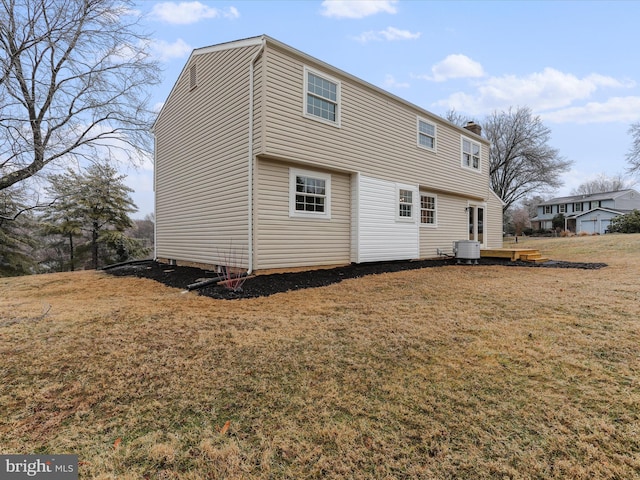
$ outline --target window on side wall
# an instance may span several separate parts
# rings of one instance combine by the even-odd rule
[[[472,169],[480,171],[481,167],[481,160],[480,155],[481,149],[480,144],[471,140],[467,138],[463,137],[462,140],[462,167]]]
[[[436,196],[429,194],[420,194],[420,221],[421,225],[430,226],[436,226]]]
[[[311,118],[340,127],[340,95],[341,85],[338,80],[305,67],[304,72],[305,91],[304,94],[304,115]]]
[[[300,217],[330,219],[331,207],[331,175],[322,173],[302,170],[292,168],[290,171],[290,217]]]
[[[418,146],[429,150],[436,151],[436,125],[423,119],[418,118],[417,133],[418,139],[417,137]]]
[[[413,191],[411,190],[399,188],[398,191],[398,220],[409,221],[413,221]]]

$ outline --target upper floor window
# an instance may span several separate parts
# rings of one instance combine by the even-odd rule
[[[317,172],[313,172],[295,169],[290,169],[290,216],[323,217],[330,218],[330,202],[331,180],[330,175]]]
[[[476,170],[480,170],[480,144],[469,139],[463,137],[462,142],[462,166],[466,168],[471,168]]]
[[[550,205],[546,205],[542,208],[544,208],[544,214],[551,214],[552,212],[552,206]]]
[[[574,203],[574,212],[579,212],[583,211],[583,204],[580,202],[576,203]]]
[[[566,204],[560,204],[558,207],[558,212],[561,213],[566,213]]]
[[[418,125],[417,129],[418,141],[418,146],[428,149],[432,150],[436,150],[436,125],[426,121],[418,117]]]
[[[429,225],[433,226],[436,225],[436,196],[428,194],[420,194],[420,223],[423,225]]]
[[[304,115],[316,119],[338,126],[340,125],[340,82],[330,77],[311,70],[305,67],[305,84]]]
[[[413,217],[413,193],[411,190],[403,189],[398,189],[398,196],[399,200],[398,209],[398,218],[402,220],[411,220]]]

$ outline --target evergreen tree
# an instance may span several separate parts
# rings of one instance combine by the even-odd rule
[[[77,264],[75,239],[82,236],[82,217],[76,203],[79,177],[74,172],[70,172],[66,175],[54,175],[50,177],[50,185],[48,189],[49,194],[55,199],[54,204],[46,210],[44,215],[41,219],[43,235],[63,237],[60,242],[53,242],[50,246],[57,251],[61,250],[68,255],[68,264],[64,260],[60,261],[59,270],[64,271],[68,269],[73,272]]]
[[[624,215],[619,216],[612,219],[610,226],[610,231],[616,233],[640,233],[640,210],[636,209]]]
[[[70,170],[64,175],[52,176],[50,194],[59,199],[50,208],[45,217],[47,221],[45,231],[63,236],[69,242],[70,268],[74,267],[77,262],[77,257],[86,254],[90,257],[90,266],[94,269],[101,265],[124,261],[147,254],[140,242],[127,236],[125,232],[134,224],[129,215],[137,210],[129,195],[133,191],[123,183],[125,176],[120,174],[110,165],[97,163],[92,165],[82,174]],[[74,242],[74,238],[78,238],[78,242]]]
[[[32,214],[20,202],[20,194],[14,189],[7,189],[0,192],[0,276],[16,276],[34,273],[36,265],[32,258],[33,249],[37,243],[28,232],[33,226]]]

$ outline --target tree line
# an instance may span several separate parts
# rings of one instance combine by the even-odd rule
[[[55,200],[36,210],[25,210],[16,219],[7,217],[13,212],[25,209],[23,205],[5,189],[0,196],[0,275],[4,276],[76,270],[88,268],[95,269],[105,265],[146,257],[151,253],[153,245],[153,216],[148,216],[142,220],[132,220],[130,215],[137,210],[129,195],[133,191],[124,184],[124,176],[119,174],[113,166],[96,162],[81,172],[70,170],[49,177],[48,196]]]

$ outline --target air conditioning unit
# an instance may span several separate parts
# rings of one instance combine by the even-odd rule
[[[477,264],[480,257],[480,242],[471,240],[461,240],[453,242],[454,247],[455,257],[458,263],[464,261],[468,264]]]

